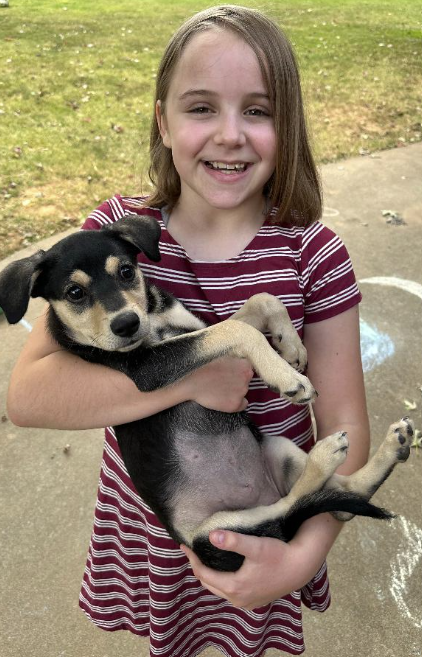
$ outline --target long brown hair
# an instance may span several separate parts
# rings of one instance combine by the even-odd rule
[[[164,115],[168,91],[174,70],[186,45],[195,34],[215,27],[232,30],[252,48],[257,57],[270,98],[278,144],[275,169],[264,190],[270,201],[270,206],[277,209],[272,215],[273,223],[306,226],[320,218],[322,210],[322,197],[319,179],[309,144],[303,105],[299,74],[293,50],[286,36],[274,22],[259,11],[239,6],[224,5],[207,9],[194,15],[179,28],[171,39],[164,53],[157,73],[155,103],[160,100]],[[151,161],[149,173],[154,189],[148,200],[148,205],[155,207],[167,206],[172,210],[180,195],[180,179],[173,162],[171,150],[165,147],[162,141],[157,121],[154,113],[150,138],[150,155]]]

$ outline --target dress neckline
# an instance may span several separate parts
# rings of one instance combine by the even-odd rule
[[[206,265],[217,265],[234,263],[241,260],[246,251],[250,250],[263,228],[269,224],[269,217],[268,214],[263,223],[251,240],[239,253],[232,257],[227,259],[206,260],[191,258],[184,247],[178,242],[174,238],[168,230],[168,225],[170,217],[166,207],[160,209],[162,221],[166,229],[168,237],[170,242],[181,250],[186,258],[191,264]]]

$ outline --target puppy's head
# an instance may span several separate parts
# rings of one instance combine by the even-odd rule
[[[156,221],[148,216],[130,215],[98,231],[81,231],[63,239],[46,252],[40,251],[32,256],[12,263],[0,275],[0,303],[10,324],[18,322],[26,312],[30,297],[42,297],[49,302],[65,333],[72,341],[110,351],[132,349],[146,339],[149,333],[148,301],[145,283],[137,265],[136,256],[141,251],[154,262],[160,259],[158,248],[160,229]]]

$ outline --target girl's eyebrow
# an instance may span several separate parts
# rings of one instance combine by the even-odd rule
[[[195,96],[202,96],[215,97],[219,95],[217,93],[209,90],[201,89],[190,89],[185,92],[179,96],[178,100],[181,101],[188,99]],[[251,92],[246,94],[247,97],[253,99],[270,100],[269,95],[264,92]]]
[[[190,89],[185,92],[179,96],[179,100],[184,100],[193,96],[214,96],[218,95],[214,92],[202,89]]]

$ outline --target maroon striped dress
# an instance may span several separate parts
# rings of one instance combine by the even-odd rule
[[[95,520],[80,597],[80,606],[96,625],[110,631],[125,629],[150,638],[151,655],[158,657],[192,657],[211,645],[229,657],[257,657],[270,647],[298,655],[304,651],[301,609],[302,602],[313,610],[324,611],[329,605],[330,597],[325,563],[311,582],[301,590],[253,611],[238,609],[204,589],[196,579],[184,554],[168,535],[148,506],[138,496],[125,469],[113,431],[107,428],[95,515]],[[115,196],[92,213],[84,225],[84,229],[97,229],[122,217],[129,211],[143,212],[156,217],[162,228],[160,247],[161,262],[153,263],[140,254],[139,264],[145,276],[173,294],[205,322],[212,324],[230,317],[254,293],[267,292],[279,297],[287,307],[294,325],[302,337],[304,324],[326,319],[349,309],[361,300],[348,254],[340,239],[331,231],[318,222],[307,228],[275,226],[267,220],[250,244],[237,256],[228,260],[209,262],[192,260],[166,230],[165,213],[142,205],[142,199]],[[286,436],[306,451],[311,450],[314,440],[309,408],[293,406],[270,391],[257,377],[250,384],[248,414],[264,434]]]

